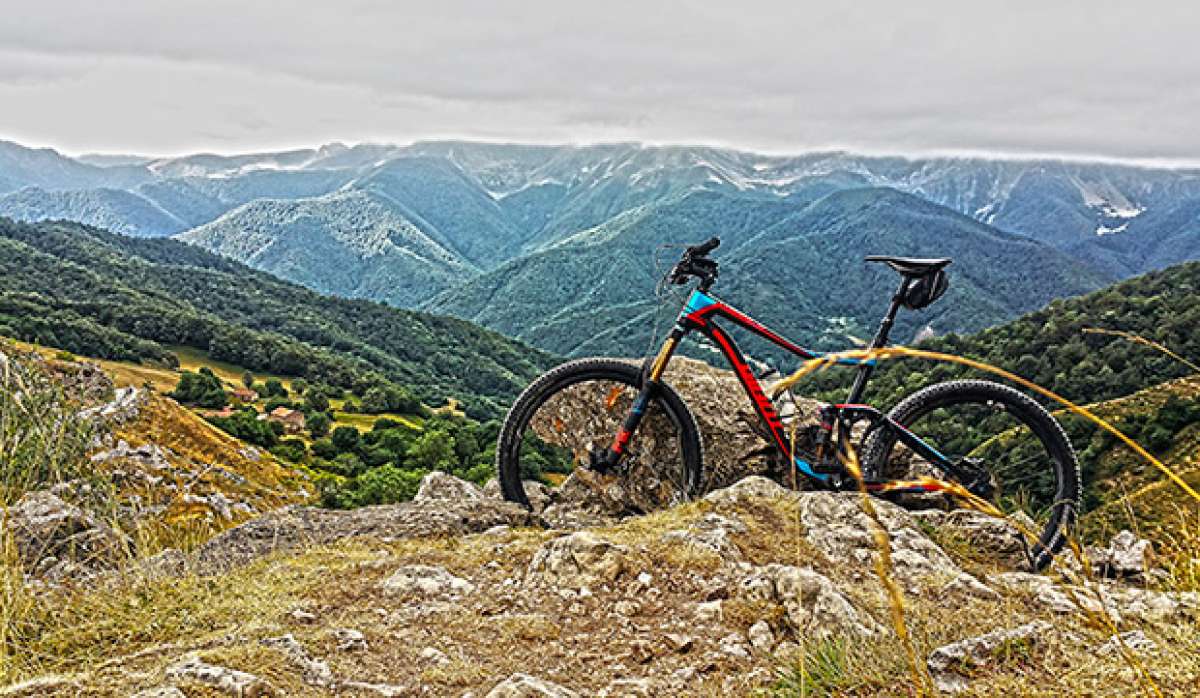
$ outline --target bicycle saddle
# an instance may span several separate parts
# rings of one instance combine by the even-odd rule
[[[878,255],[871,255],[864,258],[868,262],[880,262],[885,263],[896,271],[905,276],[923,276],[938,271],[951,264],[952,260],[948,258],[929,259]]]

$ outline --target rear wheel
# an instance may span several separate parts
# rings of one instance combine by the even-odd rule
[[[537,378],[520,396],[507,415],[499,437],[497,449],[497,474],[505,499],[529,506],[524,483],[529,480],[553,480],[590,463],[592,455],[609,447],[642,387],[642,371],[638,366],[616,360],[589,358],[566,363]],[[673,389],[662,384],[630,442],[620,472],[615,474],[623,493],[622,502],[630,513],[643,513],[690,500],[696,496],[701,479],[702,459],[700,440],[693,416]]]
[[[1008,514],[1025,513],[1034,523],[1028,560],[1036,570],[1045,567],[1063,546],[1077,515],[1081,479],[1075,452],[1058,422],[1030,397],[1010,387],[988,381],[966,380],[935,384],[912,394],[889,412],[888,416],[944,455],[948,460],[974,472],[971,482],[961,483]],[[925,474],[945,478],[939,468],[902,445],[895,430],[883,428],[873,433],[864,446],[863,461],[868,475],[885,479]]]

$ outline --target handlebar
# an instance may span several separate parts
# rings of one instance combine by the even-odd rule
[[[701,244],[688,247],[681,258],[668,275],[669,282],[678,285],[686,284],[689,278],[693,277],[701,279],[699,289],[706,291],[716,279],[718,275],[718,264],[715,260],[709,259],[707,255],[721,245],[718,237],[713,237]]]

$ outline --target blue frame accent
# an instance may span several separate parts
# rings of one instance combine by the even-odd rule
[[[717,302],[714,298],[698,290],[694,290],[689,297],[681,316],[690,314],[716,304]]]
[[[811,465],[807,462],[799,458],[795,458],[795,465],[801,472],[810,477],[823,481],[827,480],[831,475],[816,473]]]

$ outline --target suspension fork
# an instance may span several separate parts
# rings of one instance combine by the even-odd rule
[[[678,324],[670,333],[644,376],[641,389],[613,442],[599,457],[593,457],[593,467],[601,471],[617,467],[624,456],[629,442],[643,418],[651,400],[655,397],[661,384],[661,378],[686,331]]]

